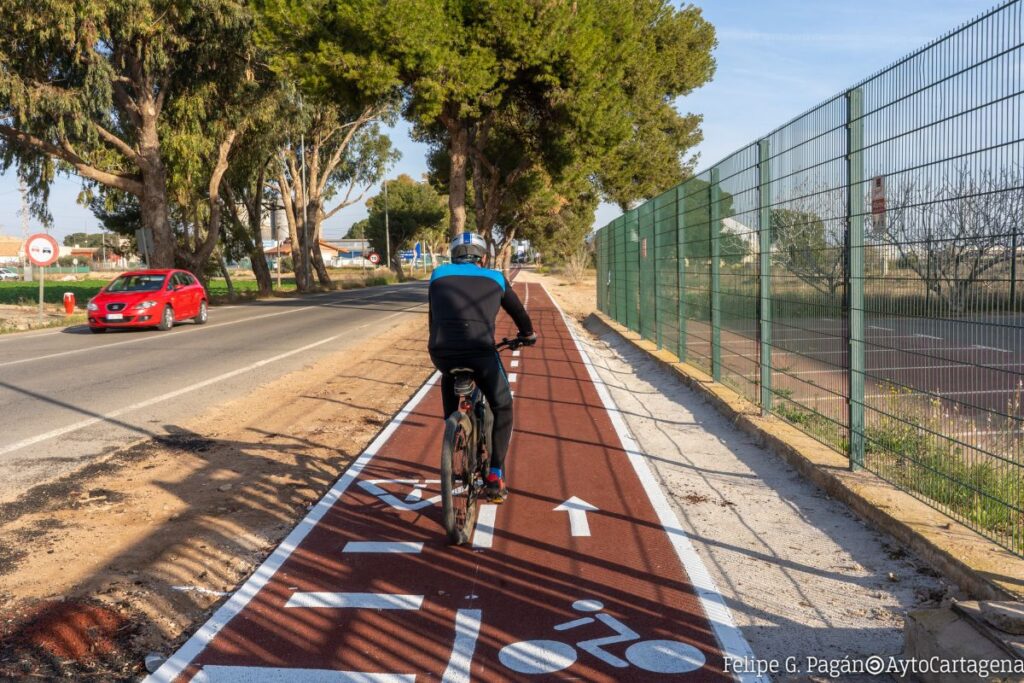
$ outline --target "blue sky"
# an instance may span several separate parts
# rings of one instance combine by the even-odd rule
[[[681,110],[704,114],[704,141],[698,148],[701,169],[713,163],[924,44],[997,4],[995,0],[736,0],[707,0],[696,3],[718,31],[717,72],[712,82],[677,103]],[[59,237],[71,232],[97,229],[91,213],[74,203],[81,184],[74,178],[60,178],[51,192],[50,208],[54,218],[52,233]],[[417,178],[426,171],[425,147],[410,140],[406,124],[399,124],[391,135],[403,155],[392,174],[405,173]],[[13,172],[0,176],[0,234],[20,235],[19,196]],[[340,212],[324,226],[327,238],[340,238],[352,223],[365,216],[365,207],[360,203]],[[594,223],[602,226],[620,213],[615,206],[601,205]],[[33,220],[32,229],[41,227]]]

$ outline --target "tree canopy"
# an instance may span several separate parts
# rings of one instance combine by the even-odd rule
[[[389,247],[386,235],[390,235],[391,266],[400,277],[404,277],[399,251],[408,247],[412,240],[425,229],[435,228],[445,217],[443,200],[428,183],[416,181],[407,175],[402,174],[397,179],[386,181],[387,193],[386,199],[383,192],[370,199],[367,203],[369,213],[365,230],[366,237],[375,251],[383,256],[388,253]]]

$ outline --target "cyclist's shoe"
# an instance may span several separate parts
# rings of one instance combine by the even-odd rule
[[[507,498],[509,493],[508,489],[502,477],[495,474],[488,474],[486,478],[484,492],[485,497],[492,503],[499,504],[503,503]]]

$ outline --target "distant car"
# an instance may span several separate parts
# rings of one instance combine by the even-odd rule
[[[4,267],[0,269],[0,281],[11,280],[20,280],[20,275],[16,270]]]
[[[208,294],[200,282],[190,272],[174,269],[160,270],[143,270],[126,272],[113,280],[88,302],[88,319],[90,330],[94,333],[102,333],[110,329],[137,327],[155,327],[161,330],[168,330],[177,322],[191,319],[197,324],[204,324],[208,318]]]

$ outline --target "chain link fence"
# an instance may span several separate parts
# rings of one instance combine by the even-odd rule
[[[617,218],[597,233],[598,303],[601,311],[848,457],[852,469],[867,469],[1015,552],[1024,555],[1024,415],[1024,347],[1021,281],[1024,221],[1024,21],[1021,0],[1010,0],[747,146],[711,168]]]

